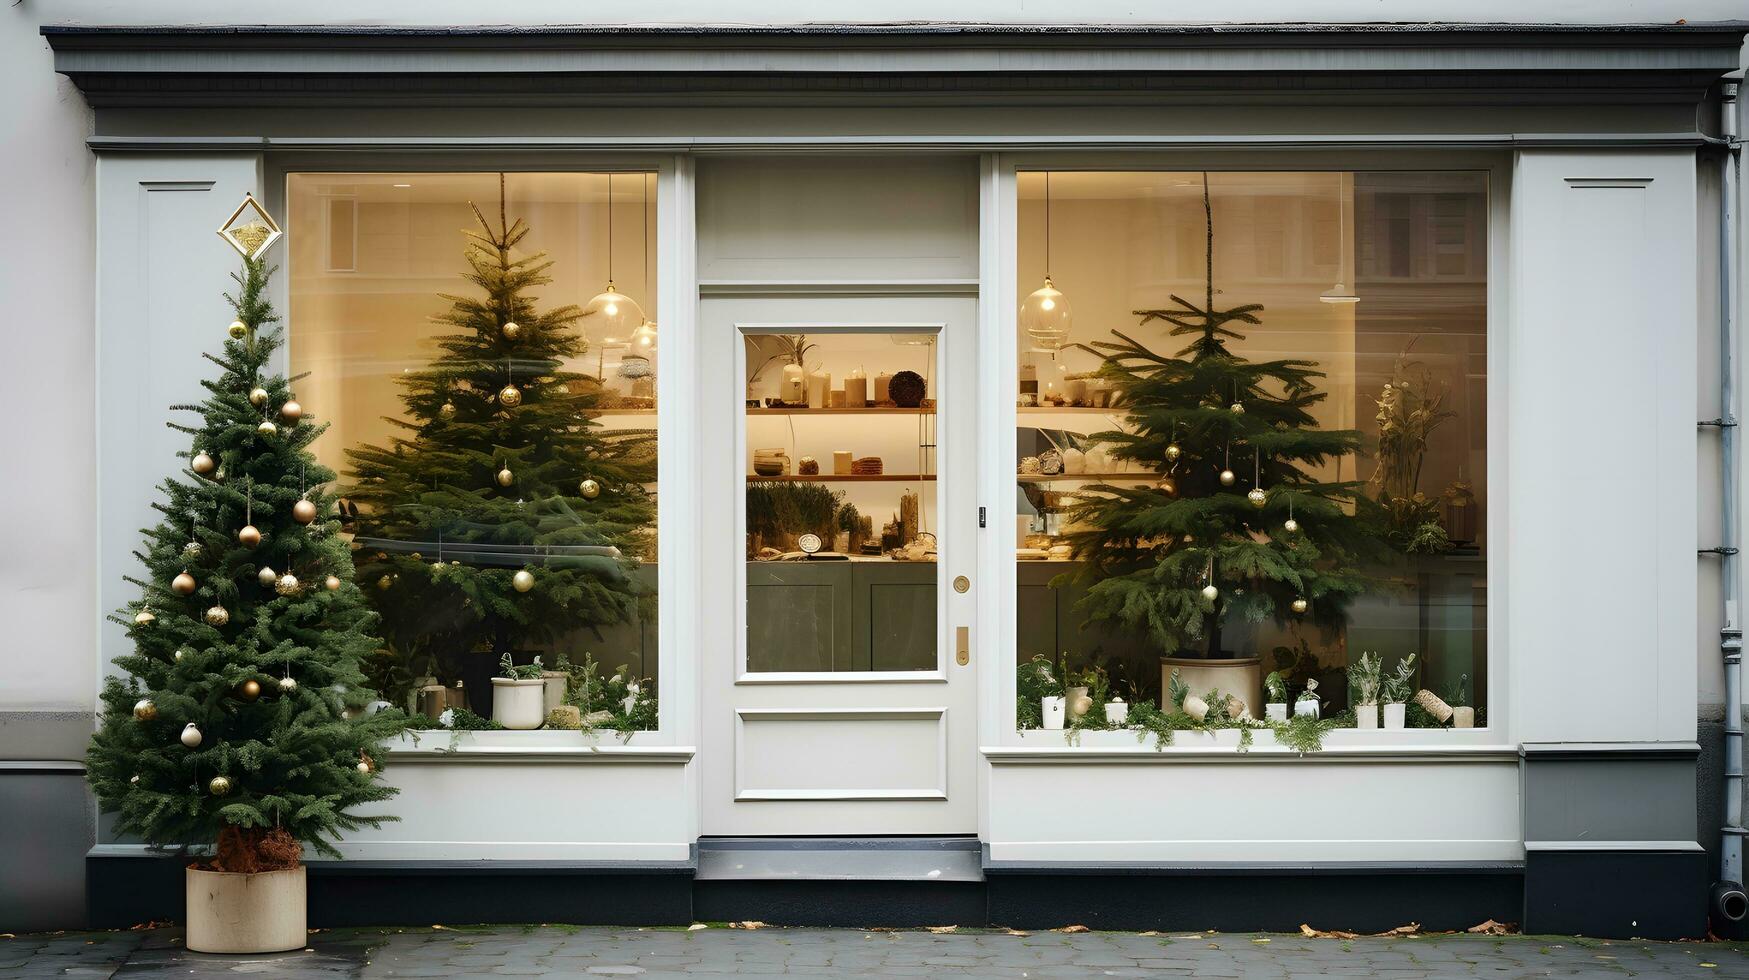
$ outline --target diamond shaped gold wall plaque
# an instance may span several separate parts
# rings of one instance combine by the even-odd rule
[[[243,201],[216,232],[245,258],[251,260],[259,259],[282,235],[280,227],[250,193],[246,193]]]

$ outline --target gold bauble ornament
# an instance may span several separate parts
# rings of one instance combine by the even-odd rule
[[[601,489],[600,484],[591,477],[580,482],[579,487],[579,492],[584,499],[594,499],[599,496]]]
[[[140,721],[151,721],[157,717],[158,711],[153,701],[148,698],[137,701],[133,708],[133,716]]]
[[[195,748],[200,745],[203,739],[202,733],[194,722],[188,722],[179,737],[180,742],[187,747]]]
[[[253,701],[259,698],[262,690],[260,683],[256,680],[252,678],[245,681],[239,686],[238,693],[239,697],[246,701]]]
[[[232,788],[230,779],[222,775],[214,776],[209,782],[208,787],[210,793],[215,796],[223,796],[228,795]]]
[[[258,572],[257,578],[259,584],[263,587],[270,587],[274,586],[278,579],[278,573],[269,566],[263,566]]]
[[[306,525],[312,522],[317,516],[317,506],[308,499],[300,499],[293,505],[291,513],[293,518],[297,523]]]
[[[252,524],[248,524],[239,530],[237,537],[239,543],[248,548],[254,548],[262,542],[262,532]]]
[[[1201,591],[1202,596],[1207,600],[1212,602],[1218,597],[1219,593],[1218,588],[1212,584],[1208,584]]]
[[[533,587],[535,583],[534,575],[525,569],[516,572],[513,577],[513,586],[518,592],[523,593],[529,592]]]
[[[301,419],[302,413],[301,405],[296,400],[287,400],[280,408],[281,418],[289,423],[295,424]]]
[[[270,437],[277,434],[277,427],[272,421],[264,420],[256,426],[258,434],[265,437]]]
[[[290,596],[298,592],[300,584],[296,576],[288,572],[277,580],[275,588],[279,595]]]
[[[1167,446],[1164,451],[1165,459],[1169,462],[1175,462],[1180,458],[1182,451],[1178,444],[1172,443]]]
[[[514,481],[514,475],[507,465],[496,474],[496,479],[498,484],[503,487],[508,487],[512,485]]]
[[[1262,488],[1253,488],[1247,493],[1247,498],[1254,507],[1259,508],[1263,508],[1267,502],[1267,494]]]
[[[386,574],[378,579],[376,584],[379,589],[386,591],[392,586],[393,582],[392,577]]]
[[[457,411],[456,406],[452,403],[447,401],[439,408],[439,413],[440,417],[446,420],[453,419]]]
[[[511,321],[503,324],[501,330],[504,337],[508,340],[515,341],[520,335],[522,331],[522,327],[516,323]]]
[[[523,395],[520,389],[513,385],[506,385],[498,394],[500,404],[508,408],[516,407],[521,403]]]
[[[248,398],[251,404],[257,407],[264,407],[269,398],[269,394],[264,388],[256,387],[250,391]]]
[[[186,596],[193,593],[196,588],[196,579],[188,572],[184,570],[173,579],[171,586],[172,590],[178,594]]]
[[[212,473],[216,467],[215,459],[205,451],[196,452],[191,461],[191,468],[196,474],[205,475]]]
[[[1242,402],[1234,402],[1229,407],[1230,411],[1235,414],[1244,414],[1246,410]]]
[[[279,679],[277,683],[278,690],[281,695],[289,695],[295,693],[298,687],[298,683],[295,678],[288,676]]]
[[[235,320],[228,326],[228,333],[231,338],[239,340],[244,338],[248,332],[248,327],[240,320]]]
[[[1309,601],[1302,597],[1296,597],[1290,604],[1292,611],[1297,614],[1303,614],[1309,609]]]
[[[225,625],[229,622],[230,614],[224,607],[216,605],[207,609],[204,614],[204,619],[207,624],[217,627]]]
[[[1289,533],[1296,533],[1299,529],[1299,524],[1294,518],[1288,518],[1283,525],[1285,531]]]
[[[203,553],[203,547],[198,541],[190,541],[183,547],[182,552],[183,556],[191,560],[200,558]]]
[[[339,577],[332,575],[328,575],[324,580],[324,587],[329,591],[336,591],[340,588],[342,583]]]
[[[1177,490],[1175,482],[1169,478],[1162,478],[1156,487],[1162,492],[1168,495],[1175,495]]]
[[[147,608],[138,612],[134,618],[134,622],[140,626],[148,626],[155,622],[156,616]]]
[[[1223,469],[1219,474],[1219,481],[1222,486],[1233,486],[1236,481],[1236,477],[1233,471],[1229,469]]]

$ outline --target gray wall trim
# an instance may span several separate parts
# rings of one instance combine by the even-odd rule
[[[43,760],[0,760],[0,776],[23,774],[60,774],[83,775],[86,767],[82,762]]]
[[[329,137],[291,138],[260,136],[92,136],[85,143],[93,152],[270,152],[291,156],[304,153],[489,152],[501,155],[552,152],[668,153],[721,154],[819,151],[873,153],[1185,151],[1503,150],[1533,148],[1698,148],[1712,141],[1700,132],[1660,132],[1656,133],[1482,134],[1421,136],[1345,134],[1333,136],[1252,134],[1232,136],[1068,136],[1053,138],[1024,135],[987,137],[916,135],[751,137],[641,136],[620,138],[600,137]]]
[[[1259,746],[1242,753],[1230,747],[1213,747],[1206,749],[1173,748],[1161,752],[1147,747],[1116,749],[1066,745],[1046,748],[986,746],[980,750],[991,765],[1158,765],[1213,764],[1226,765],[1331,764],[1426,763],[1434,760],[1442,764],[1477,763],[1498,765],[1518,762],[1517,749],[1497,746],[1447,746],[1326,748],[1318,752],[1302,754],[1287,749]]]
[[[1597,743],[1525,743],[1520,751],[1527,761],[1585,760],[1608,760],[1628,758],[1641,759],[1694,760],[1700,755],[1699,742],[1601,742]]]
[[[552,747],[476,746],[449,748],[449,732],[433,732],[420,735],[420,742],[429,743],[410,748],[391,747],[389,757],[392,764],[476,764],[482,762],[508,762],[566,765],[614,764],[659,765],[686,765],[697,752],[694,747],[642,746]]]
[[[40,710],[0,710],[0,760],[39,762],[48,761],[79,762],[84,759],[88,744],[95,729],[95,714],[87,710],[44,709]]]
[[[1653,745],[1561,746],[1527,746],[1520,772],[1522,828],[1526,841],[1577,842],[1607,850],[1641,850],[1646,842],[1681,842],[1682,849],[1699,849],[1695,836],[1697,799],[1696,778],[1698,744]]]
[[[1584,840],[1527,840],[1524,845],[1527,852],[1545,852],[1554,851],[1573,852],[1578,851],[1591,852],[1600,851],[1619,852],[1674,853],[1701,852],[1705,849],[1696,841],[1674,840],[1632,840],[1610,841]]]

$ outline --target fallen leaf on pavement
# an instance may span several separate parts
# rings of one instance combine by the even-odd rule
[[[1063,933],[1083,933],[1091,931],[1084,925],[1075,924],[1066,926],[1056,930]]]
[[[709,928],[707,924],[695,922],[691,924],[687,927],[687,931],[695,931],[707,929]]]
[[[954,933],[957,929],[957,925],[945,925],[943,926],[937,926],[927,927],[927,931],[933,934],[947,934]]]
[[[1011,929],[1004,929],[1006,935],[1018,937],[1026,937],[1031,935],[1031,933],[1026,931]]]
[[[1490,919],[1471,927],[1464,931],[1473,934],[1498,935],[1507,935],[1516,933],[1517,929],[1515,924],[1500,922]]]
[[[1357,933],[1339,930],[1315,930],[1307,924],[1301,924],[1300,933],[1307,938],[1344,939],[1354,939],[1359,937]]]
[[[766,924],[762,921],[750,920],[737,922],[730,922],[730,928],[735,929],[756,930],[766,928]]]

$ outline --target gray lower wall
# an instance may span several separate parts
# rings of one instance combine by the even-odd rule
[[[86,923],[85,860],[95,840],[95,808],[86,786],[82,760],[93,722],[89,712],[55,711],[0,711],[0,830],[6,845],[0,847],[0,933],[82,927]]]

